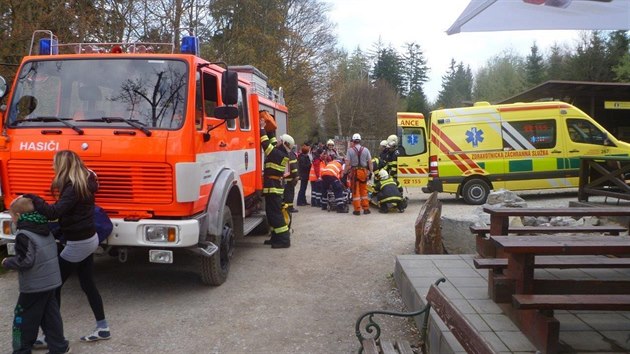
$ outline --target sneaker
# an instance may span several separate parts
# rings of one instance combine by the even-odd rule
[[[45,340],[45,337],[41,336],[43,337],[38,337],[35,341],[32,346],[33,349],[37,350],[48,349],[48,345]]]
[[[363,212],[363,214],[369,214],[372,212],[368,209],[365,209]]]
[[[106,340],[111,338],[109,327],[105,327],[107,328],[96,328],[93,333],[90,334],[86,336],[80,338],[81,341],[87,342],[91,342],[101,340]]]
[[[353,215],[359,215],[362,213],[359,211],[353,211]]]

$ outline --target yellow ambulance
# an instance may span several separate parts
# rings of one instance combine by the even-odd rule
[[[513,191],[577,187],[580,156],[595,156],[602,155],[629,156],[630,144],[618,140],[590,117],[579,109],[569,104],[561,102],[541,102],[492,105],[486,102],[479,102],[471,107],[436,110],[431,113],[429,124],[430,131],[428,184],[423,190],[429,193],[434,191],[453,193],[469,204],[483,204],[491,190],[503,188]]]

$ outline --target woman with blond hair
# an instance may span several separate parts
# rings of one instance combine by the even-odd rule
[[[97,249],[99,242],[94,221],[95,193],[99,187],[96,174],[85,166],[82,160],[75,152],[68,150],[61,150],[55,154],[53,160],[54,178],[50,186],[51,193],[56,200],[54,204],[49,204],[40,197],[33,194],[27,194],[23,196],[32,199],[36,211],[51,220],[58,220],[61,234],[66,241],[65,246],[59,255],[59,262],[62,280],[62,286],[71,274],[76,272],[82,289],[86,294],[96,321],[96,330],[80,339],[87,342],[108,339],[112,337],[105,317],[102,299],[93,279],[93,252]],[[61,304],[60,287],[57,291],[57,298]]]

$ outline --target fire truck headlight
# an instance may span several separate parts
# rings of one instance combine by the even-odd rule
[[[177,242],[178,238],[178,232],[177,228],[173,226],[159,225],[148,225],[144,227],[144,236],[147,241],[152,242],[156,242],[173,243]]]
[[[16,230],[16,228],[14,224],[11,220],[3,220],[2,223],[2,233],[5,235],[14,235]]]

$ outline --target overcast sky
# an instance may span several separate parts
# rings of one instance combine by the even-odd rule
[[[527,55],[533,42],[546,54],[549,47],[556,42],[573,47],[579,38],[579,31],[523,31],[460,33],[448,36],[445,32],[458,17],[468,4],[469,0],[328,0],[331,5],[330,19],[337,24],[339,44],[351,53],[359,46],[364,50],[369,50],[380,37],[384,44],[391,45],[401,53],[405,43],[416,42],[421,46],[430,68],[429,81],[424,85],[425,93],[430,101],[434,101],[441,87],[441,77],[445,74],[450,62],[451,58],[470,66],[474,73],[476,69],[485,64],[488,59],[501,53],[505,50],[511,50],[521,55]]]

